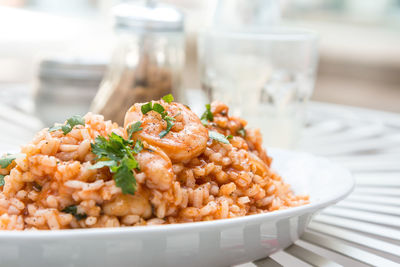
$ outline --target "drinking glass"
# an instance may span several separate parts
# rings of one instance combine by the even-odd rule
[[[272,28],[263,33],[233,32],[216,30],[204,31],[199,36],[198,47],[202,87],[210,101],[219,100],[229,105],[231,114],[237,116],[241,116],[247,120],[250,127],[256,127],[261,129],[264,139],[264,143],[268,146],[290,148],[294,148],[299,138],[304,122],[306,104],[313,92],[318,58],[317,45],[317,35],[310,31],[300,29],[278,28]]]

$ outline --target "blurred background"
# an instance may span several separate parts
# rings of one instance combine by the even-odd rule
[[[85,111],[94,95],[110,61],[115,39],[110,11],[113,6],[124,1],[110,0],[0,0],[0,103],[31,114],[37,114],[37,107],[53,101],[55,103],[74,96],[77,110]],[[293,25],[314,30],[319,33],[319,66],[312,100],[373,108],[388,111],[400,112],[400,0],[377,0],[373,1],[351,0],[327,0],[323,1],[305,0],[277,1],[281,12],[280,23],[284,25]],[[183,88],[200,88],[200,83],[197,55],[197,35],[199,30],[211,24],[218,0],[165,0],[164,2],[180,8],[185,15],[185,32],[186,60],[182,82]],[[57,93],[59,100],[49,97],[56,90],[63,90],[67,92],[65,98]],[[32,101],[40,88],[42,102]],[[49,107],[45,112],[64,112],[60,109]],[[69,81],[72,76],[75,82]]]

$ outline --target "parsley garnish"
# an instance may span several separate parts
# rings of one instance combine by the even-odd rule
[[[139,138],[136,142],[136,143],[133,149],[133,152],[137,154],[141,152],[143,149],[143,144],[141,140]]]
[[[173,98],[172,94],[169,94],[162,97],[162,98],[165,102],[170,103],[173,101],[174,101],[174,96]]]
[[[95,169],[102,168],[108,166],[106,167],[111,167],[118,164],[117,163],[117,162],[113,160],[101,160],[103,161],[99,161],[95,163],[95,164],[90,167],[90,169]]]
[[[68,213],[73,215],[77,220],[81,220],[87,218],[87,215],[86,214],[82,214],[77,212],[77,206],[75,205],[71,205],[69,206],[68,206],[61,211],[67,213]]]
[[[73,128],[74,126],[79,125],[85,125],[85,119],[82,117],[78,115],[75,115],[68,119],[65,125],[54,125],[53,127],[49,128],[49,132],[52,132],[58,130],[62,130],[64,134],[65,135],[69,133]]]
[[[159,137],[162,138],[167,134],[168,134],[171,129],[174,125],[173,121],[175,121],[175,118],[168,116],[167,112],[161,104],[149,102],[143,105],[142,104],[141,110],[143,114],[145,114],[151,111],[154,111],[160,114],[163,120],[166,121],[167,125],[166,129],[160,132]],[[167,94],[167,100],[170,100]],[[171,96],[173,99],[172,95]]]
[[[33,182],[32,187],[35,191],[40,192],[42,190],[42,186],[36,182]]]
[[[137,122],[129,126],[129,128],[127,130],[128,135],[129,139],[133,139],[132,138],[133,133],[140,131],[144,128],[141,127],[142,122],[140,121]]]
[[[15,159],[24,154],[7,154],[1,158],[0,159],[0,167],[3,168],[7,168]],[[4,186],[5,182],[4,177],[7,175],[0,175],[0,186]]]
[[[138,164],[136,160],[131,158],[127,156],[125,156],[121,161],[120,165],[111,167],[111,171],[115,173],[113,177],[115,181],[116,185],[122,189],[123,194],[129,194],[134,195],[134,194],[136,190],[136,182],[132,169],[137,168],[138,168]]]
[[[106,158],[110,160],[120,161],[123,157],[131,151],[130,145],[134,142],[130,140],[126,140],[122,137],[112,132],[110,136],[109,134],[109,139],[103,136],[99,136],[95,138],[95,143],[91,145],[93,153],[97,155],[97,159],[102,159]]]
[[[209,131],[209,138],[213,139],[225,144],[229,144],[228,138],[230,138],[228,137],[230,136],[226,137],[223,135],[217,132],[213,131]]]
[[[239,129],[237,132],[237,133],[243,137],[246,137],[246,132],[244,128]]]
[[[139,153],[142,149],[142,144],[139,139],[136,143],[134,149],[132,149],[133,141],[131,140],[126,140],[122,137],[112,132],[108,139],[102,136],[96,136],[95,143],[91,143],[92,151],[96,156],[97,163],[90,167],[93,169],[100,168],[107,166],[112,173],[114,173],[113,178],[115,181],[117,186],[122,189],[123,194],[134,194],[136,190],[136,180],[134,176],[133,169],[139,169],[138,163],[132,154]]]
[[[233,137],[233,135],[229,135],[225,137],[228,139],[232,139]]]
[[[170,119],[165,119],[167,123],[167,125],[166,129],[160,132],[159,137],[162,138],[170,131],[174,124],[174,123],[171,121],[176,119],[169,117],[168,118]]]
[[[7,154],[1,158],[0,159],[0,167],[2,168],[6,168],[18,157],[24,154]]]
[[[202,124],[206,126],[208,123],[208,121],[213,121],[214,117],[212,111],[211,113],[211,108],[210,104],[206,104],[205,107],[206,107],[206,111],[202,114],[201,119]]]
[[[143,114],[145,114],[152,110],[153,110],[153,104],[151,101],[141,106],[141,110]]]
[[[163,119],[167,114],[163,114],[166,113],[164,108],[161,104],[157,103],[154,103],[153,108],[153,110],[162,115]]]

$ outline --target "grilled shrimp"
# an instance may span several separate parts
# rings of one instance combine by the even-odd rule
[[[155,111],[151,111],[145,114],[141,113],[141,107],[143,103],[134,104],[126,113],[124,125],[126,129],[136,122],[141,121],[142,130],[133,134],[133,140],[139,139],[143,140],[154,146],[161,148],[173,162],[187,161],[199,155],[205,150],[208,139],[208,130],[202,124],[199,118],[187,107],[179,103],[170,103],[161,100],[152,102],[162,104],[169,117],[175,118],[174,125],[169,132],[162,139],[159,135],[167,126],[166,121],[162,119],[161,115]]]
[[[160,149],[156,147],[152,146],[146,146],[149,148],[143,150],[138,154],[135,157],[138,162],[142,172],[146,175],[145,182],[147,187],[150,188],[162,190],[162,191],[167,190],[172,186],[174,175],[170,158]]]

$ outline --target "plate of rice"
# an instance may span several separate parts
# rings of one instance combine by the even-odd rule
[[[159,100],[134,104],[126,113],[124,125],[120,126],[98,115],[89,113],[84,116],[73,116],[64,122],[42,130],[16,154],[6,154],[0,160],[0,266],[157,266],[226,266],[256,260],[288,246],[300,237],[314,213],[346,197],[355,185],[349,171],[330,161],[304,153],[281,150],[264,150],[260,130],[248,128],[245,120],[229,115],[229,107],[219,101],[206,105],[204,113],[199,118],[189,107],[174,101],[171,94]]]

